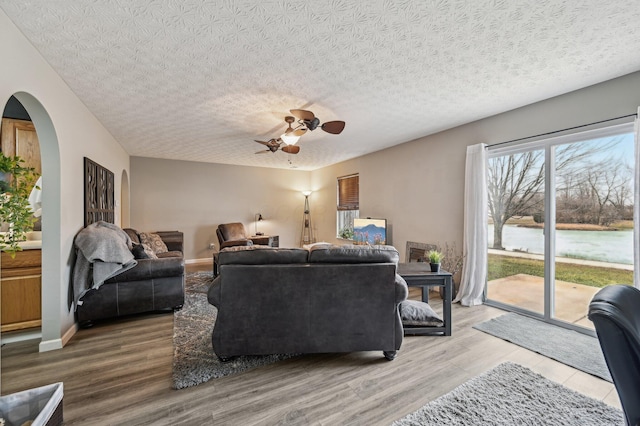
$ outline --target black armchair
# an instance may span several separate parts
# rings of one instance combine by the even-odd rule
[[[588,318],[594,323],[597,334],[607,365],[612,377],[621,402],[626,419],[628,425],[640,425],[640,290],[627,285],[610,285],[599,291],[593,298],[589,306]]]

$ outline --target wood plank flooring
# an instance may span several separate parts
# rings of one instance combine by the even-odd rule
[[[1,381],[3,395],[59,381],[64,382],[64,417],[67,425],[388,425],[471,378],[505,361],[514,361],[580,392],[619,407],[616,391],[612,384],[474,329],[473,325],[505,312],[487,306],[465,307],[453,306],[453,333],[452,337],[430,336],[407,336],[397,358],[391,362],[386,361],[380,352],[310,355],[288,360],[178,391],[171,389],[173,314],[154,314],[100,323],[90,329],[81,329],[62,350],[38,353],[38,341],[7,344],[2,348]],[[188,271],[207,269],[211,265],[189,265]],[[435,310],[441,313],[441,304],[437,297],[431,301]],[[419,299],[419,294],[413,290],[410,297]]]

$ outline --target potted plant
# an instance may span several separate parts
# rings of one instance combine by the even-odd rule
[[[34,168],[23,166],[24,160],[17,156],[9,157],[0,153],[0,197],[0,222],[7,231],[0,234],[0,250],[5,251],[15,258],[15,253],[21,249],[19,242],[26,240],[26,233],[32,230],[36,219],[33,215],[28,198],[37,178]]]
[[[439,272],[440,268],[441,261],[443,258],[443,254],[440,252],[436,250],[431,250],[427,252],[427,256],[426,256],[429,260],[430,265],[431,269],[431,272]]]
[[[339,231],[339,237],[343,239],[353,240],[354,236],[354,232],[352,228],[348,227],[345,227]]]

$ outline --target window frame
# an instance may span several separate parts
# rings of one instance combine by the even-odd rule
[[[336,234],[337,238],[352,240],[352,238],[346,238],[340,233],[348,227],[353,231],[353,219],[359,217],[359,173],[348,174],[337,178],[336,219]]]

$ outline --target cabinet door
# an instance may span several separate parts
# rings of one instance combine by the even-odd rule
[[[25,162],[25,166],[34,168],[37,174],[41,176],[41,161],[39,143],[37,135],[33,123],[29,121],[4,118],[2,119],[1,140],[1,149],[4,154],[8,156],[20,156]]]
[[[4,332],[41,326],[41,274],[18,277],[3,278],[1,284],[2,311],[1,314],[1,331]]]
[[[41,326],[41,249],[19,251],[13,259],[6,253],[0,254],[2,268],[0,272],[0,331],[5,332]]]

